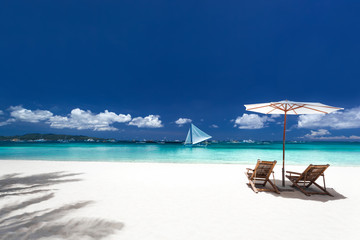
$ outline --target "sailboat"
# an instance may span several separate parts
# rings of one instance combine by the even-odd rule
[[[198,128],[193,124],[191,124],[184,144],[194,146],[192,145],[198,144],[202,142],[211,138],[211,136],[207,134]]]

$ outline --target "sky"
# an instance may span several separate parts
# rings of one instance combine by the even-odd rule
[[[217,140],[243,139],[266,140],[282,140],[283,116],[258,114],[245,111],[244,104],[259,103],[284,100],[323,103],[345,109],[325,116],[288,116],[287,140],[360,140],[360,14],[360,2],[323,0],[315,1],[216,1],[210,0],[188,1],[184,0],[72,1],[24,1],[2,0],[0,4],[0,135],[13,135],[31,133],[59,133],[121,139],[154,139],[185,140],[190,121]]]

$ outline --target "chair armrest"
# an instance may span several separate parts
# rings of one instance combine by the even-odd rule
[[[301,173],[294,172],[290,171],[286,171],[286,173],[294,174],[301,175]]]
[[[254,169],[246,168],[247,171],[254,171]]]

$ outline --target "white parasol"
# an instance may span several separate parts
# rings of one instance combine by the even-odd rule
[[[327,114],[339,110],[344,109],[342,108],[334,107],[326,105],[321,103],[305,102],[295,102],[286,100],[282,100],[284,101],[265,103],[255,104],[251,104],[245,105],[247,111],[251,111],[266,114],[284,114],[284,121],[283,144],[283,156],[282,179],[282,186],[285,186],[285,143],[286,121],[286,116],[289,115],[312,114]]]

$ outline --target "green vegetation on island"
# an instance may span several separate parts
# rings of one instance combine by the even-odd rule
[[[31,134],[20,135],[14,136],[0,136],[0,141],[22,142],[45,142],[49,141],[66,142],[113,142],[116,140],[112,139],[109,139],[93,137],[86,136],[80,135],[75,135],[53,134],[45,134],[33,133]]]

